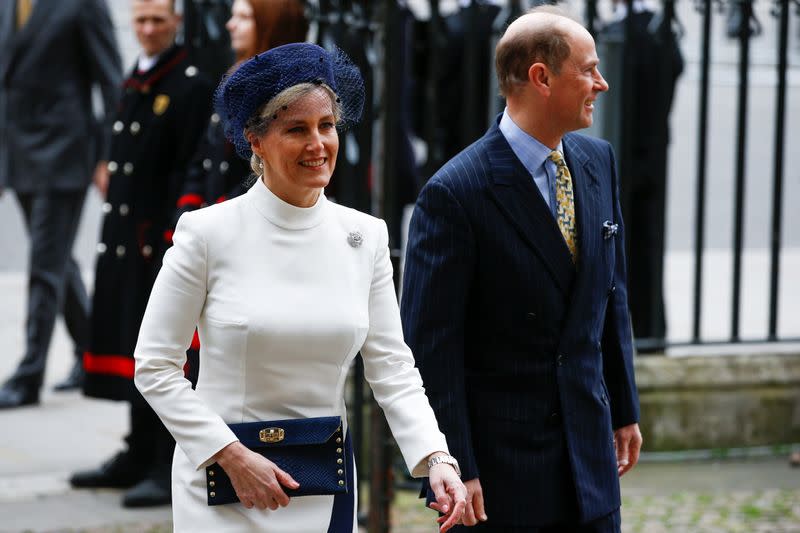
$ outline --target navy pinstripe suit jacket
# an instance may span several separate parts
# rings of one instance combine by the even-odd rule
[[[574,265],[556,222],[533,181],[495,124],[484,136],[441,168],[421,191],[411,222],[402,296],[402,314],[405,336],[415,355],[429,397],[453,455],[460,461],[464,480],[480,477],[490,524],[526,527],[566,521],[587,521],[607,514],[621,505],[612,430],[638,421],[639,409],[633,371],[630,322],[628,316],[623,235],[614,157],[609,143],[578,134],[566,134],[562,143],[574,185],[580,260]],[[602,226],[607,220],[620,226],[614,236]]]

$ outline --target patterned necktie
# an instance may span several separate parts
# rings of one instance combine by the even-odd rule
[[[32,9],[32,0],[17,0],[16,13],[16,26],[17,30],[21,29],[27,22],[30,16]]]
[[[547,158],[555,163],[557,171],[555,189],[556,187],[556,218],[559,227],[572,256],[573,263],[577,262],[578,255],[577,242],[577,231],[575,213],[575,205],[571,175],[561,152],[557,151],[552,151]]]

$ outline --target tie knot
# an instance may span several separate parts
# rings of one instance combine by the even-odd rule
[[[548,159],[552,160],[557,166],[566,166],[563,154],[559,150],[554,150],[549,153]]]

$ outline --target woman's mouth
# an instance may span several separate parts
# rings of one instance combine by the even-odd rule
[[[325,164],[327,158],[322,158],[318,159],[316,159],[304,161],[299,162],[301,166],[312,168],[319,167]]]

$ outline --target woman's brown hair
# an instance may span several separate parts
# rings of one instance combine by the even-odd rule
[[[252,50],[248,50],[237,56],[237,63],[272,48],[286,44],[305,41],[307,35],[309,24],[305,16],[303,4],[300,0],[246,0],[252,8],[255,26],[255,46]]]

